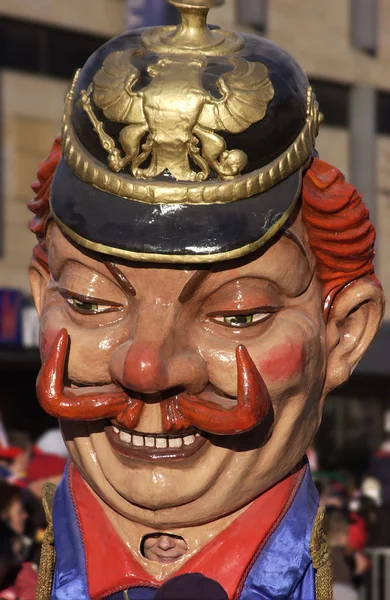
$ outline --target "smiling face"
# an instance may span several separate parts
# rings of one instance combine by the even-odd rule
[[[181,537],[164,534],[153,534],[146,537],[143,544],[143,553],[146,559],[162,563],[170,563],[175,561],[184,556],[187,551],[187,544]]]
[[[41,280],[42,292],[32,285],[41,307],[41,349],[43,361],[47,361],[54,340],[61,328],[66,328],[71,340],[67,371],[68,382],[75,388],[115,384],[143,403],[142,413],[134,431],[127,431],[114,421],[62,421],[62,427],[70,454],[84,478],[109,505],[131,519],[155,528],[185,526],[190,520],[193,525],[205,523],[242,507],[289,472],[302,457],[319,424],[326,366],[326,344],[320,285],[314,273],[314,259],[305,241],[305,230],[298,217],[288,237],[282,235],[275,243],[258,255],[230,265],[215,266],[208,270],[168,268],[132,263],[107,263],[96,255],[88,254],[68,242],[55,225],[51,225],[48,236],[50,281]],[[183,391],[196,396],[203,393],[233,406],[237,393],[236,347],[243,344],[266,384],[274,411],[254,431],[234,436],[207,435],[193,428],[180,431],[181,436],[168,436],[162,428],[161,402]]]

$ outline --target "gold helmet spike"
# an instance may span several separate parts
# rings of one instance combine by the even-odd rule
[[[170,4],[175,6],[180,9],[180,7],[206,8],[208,9],[220,6],[224,4],[225,0],[168,0]]]
[[[224,4],[224,0],[167,0],[177,8],[181,16],[181,23],[177,26],[159,27],[145,32],[142,37],[142,42],[148,49],[156,52],[181,53],[201,53],[208,56],[225,56],[239,51],[246,46],[241,36],[235,33],[218,30],[210,30],[207,24],[207,16],[210,9]]]
[[[225,0],[195,0],[191,1],[173,0],[168,1],[178,9],[181,15],[181,23],[174,33],[170,37],[171,43],[178,45],[183,45],[188,47],[188,43],[192,42],[193,46],[202,48],[207,47],[212,47],[219,44],[218,37],[210,31],[207,25],[207,16],[210,8],[215,6],[222,5]]]
[[[222,6],[226,0],[168,0],[169,3],[173,5],[180,10],[184,8],[207,9],[208,10],[215,7]]]

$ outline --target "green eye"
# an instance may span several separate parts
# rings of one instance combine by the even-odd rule
[[[123,305],[103,299],[93,298],[89,298],[62,288],[58,288],[60,293],[72,310],[85,315],[95,315],[105,313],[117,312],[123,310]]]
[[[105,304],[101,304],[96,301],[86,301],[73,297],[75,296],[66,295],[65,298],[69,306],[74,310],[79,313],[86,315],[95,315],[100,314],[120,311],[122,307],[118,305]]]
[[[78,300],[75,298],[69,298],[69,300],[70,304],[74,306],[74,307],[83,311],[90,312],[95,314],[99,312],[99,308],[103,310],[107,307],[101,307],[96,303],[89,302],[85,302]]]
[[[253,322],[254,315],[232,315],[234,316],[229,316],[223,317],[224,323],[232,327],[244,327],[248,325],[251,325]]]
[[[226,327],[235,328],[242,328],[249,327],[256,324],[266,320],[275,312],[270,310],[270,312],[260,312],[248,314],[225,315],[217,316],[210,316],[213,321]]]
[[[108,312],[114,308],[106,305],[101,305],[95,302],[82,301],[73,297],[68,297],[66,300],[71,307],[77,311],[83,314],[98,314]]]

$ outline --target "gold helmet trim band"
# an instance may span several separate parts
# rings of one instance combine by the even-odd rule
[[[302,177],[300,173],[300,179],[296,194],[289,207],[278,220],[267,231],[262,237],[255,241],[238,248],[229,251],[211,254],[161,254],[131,251],[106,245],[92,241],[78,234],[63,223],[56,215],[51,205],[51,213],[56,223],[62,232],[70,239],[77,244],[89,250],[99,253],[124,259],[143,262],[183,264],[206,264],[220,262],[240,258],[249,254],[259,249],[275,236],[279,230],[283,227],[293,213],[301,193]]]
[[[136,179],[124,174],[109,171],[82,146],[74,130],[71,118],[75,91],[79,73],[77,72],[66,99],[62,134],[64,159],[77,177],[96,188],[116,196],[151,204],[224,204],[265,192],[288,177],[305,164],[312,152],[322,119],[315,96],[310,86],[307,90],[307,113],[305,125],[295,140],[283,154],[266,166],[250,173],[236,177],[226,181],[217,180],[201,182],[165,182]]]

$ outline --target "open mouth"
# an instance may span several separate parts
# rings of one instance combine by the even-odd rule
[[[149,460],[180,459],[188,458],[200,450],[208,440],[199,433],[193,430],[184,432],[181,434],[170,435],[158,433],[145,433],[134,430],[132,431],[119,428],[114,422],[105,427],[105,431],[108,439],[115,452],[125,457]]]

